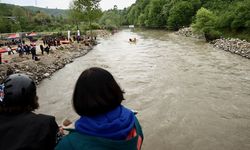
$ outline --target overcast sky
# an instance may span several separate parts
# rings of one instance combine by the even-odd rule
[[[34,6],[46,8],[46,7],[50,8],[67,9],[68,9],[69,5],[69,3],[73,0],[0,0],[1,3],[6,3],[18,5],[25,6]],[[133,4],[137,0],[101,0],[100,4],[100,8],[101,6],[102,10],[106,10],[112,8],[113,8],[114,5],[117,5],[119,9],[124,9],[122,8],[127,7]]]

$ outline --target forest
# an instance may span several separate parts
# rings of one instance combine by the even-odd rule
[[[122,10],[117,9],[116,5],[111,9],[103,12],[98,6],[99,0],[96,1],[97,11],[91,11],[92,15],[87,15],[81,12],[77,12],[74,7],[72,7],[61,15],[50,14],[45,11],[35,10],[36,11],[27,8],[5,4],[0,4],[0,33],[21,32],[35,31],[39,32],[46,31],[51,31],[56,32],[70,30],[76,30],[78,29],[83,30],[104,28],[107,29],[116,29],[122,26],[125,26],[133,24],[137,27],[144,28],[163,29],[176,31],[181,28],[186,27],[192,27],[195,32],[204,34],[206,38],[212,40],[221,37],[231,37],[245,39],[250,41],[250,0],[138,0],[131,6]],[[93,16],[91,20],[88,20],[90,16]]]
[[[28,32],[35,31],[39,32],[44,31],[59,31],[67,29],[70,24],[70,20],[66,19],[67,11],[63,10],[51,9],[44,9],[32,7],[22,7],[14,5],[6,4],[0,4],[0,33],[24,32]],[[60,13],[61,15],[58,14]]]
[[[193,26],[192,27],[196,32],[205,34],[207,38],[213,39],[218,38],[222,36],[229,37],[236,37],[244,39],[250,40],[250,0],[138,0],[132,6],[121,11],[118,11],[114,9],[108,11],[104,14],[102,18],[107,18],[106,22],[101,19],[102,23],[105,22],[105,23],[113,26],[118,24],[123,25],[133,24],[138,27],[161,29],[166,29],[175,31],[181,28]]]

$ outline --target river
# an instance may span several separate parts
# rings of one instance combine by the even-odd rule
[[[181,37],[169,32],[158,30],[150,30],[133,32],[129,30],[123,30],[108,38],[100,39],[100,44],[83,57],[77,59],[72,63],[54,74],[50,79],[45,79],[38,87],[39,102],[41,106],[38,112],[55,115],[59,124],[65,117],[75,121],[77,117],[71,107],[71,98],[75,83],[78,77],[84,69],[95,66],[104,68],[111,72],[117,81],[126,92],[123,104],[130,108],[139,111],[138,117],[141,123],[145,137],[143,146],[143,150],[250,150],[250,61],[237,55],[233,55],[227,52],[214,49],[211,45],[196,39]],[[136,37],[138,40],[136,44],[129,43],[127,39]]]

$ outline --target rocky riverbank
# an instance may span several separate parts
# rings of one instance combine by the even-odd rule
[[[243,56],[241,57],[245,57],[249,59],[250,59],[250,43],[245,40],[236,39],[232,38],[228,39],[222,38],[221,39],[217,39],[209,43],[212,44],[216,48],[226,51],[236,54]],[[205,39],[204,36],[195,34],[193,33],[192,28],[188,27],[190,28],[183,28],[176,32],[177,35],[202,39]]]
[[[211,44],[213,44],[213,46],[222,50],[230,52],[236,54],[240,55],[249,59],[250,59],[250,43],[244,40],[236,39],[227,39],[221,38],[223,39],[218,39],[213,41]]]
[[[87,46],[83,43],[75,43],[77,42],[70,44],[66,45],[62,45],[58,47],[52,47],[52,49],[49,55],[45,54],[44,55],[38,54],[38,56],[40,60],[36,61],[32,60],[30,55],[25,55],[21,57],[20,58],[17,54],[8,56],[6,57],[9,57],[8,63],[2,64],[0,64],[0,84],[5,77],[9,74],[16,73],[23,73],[27,74],[33,78],[37,84],[45,78],[46,78],[50,77],[53,73],[62,68],[67,64],[73,62],[75,58],[77,58],[86,55],[91,49],[92,51],[93,46]],[[93,33],[97,36],[102,38],[105,37],[110,36],[110,32],[109,32],[105,30],[95,30]],[[90,45],[97,44],[96,40],[95,42]]]
[[[183,28],[179,30],[176,32],[175,33],[175,34],[187,37],[191,37],[200,39],[204,39],[205,41],[205,39],[204,35],[195,34],[192,29],[193,28],[189,27],[187,28]]]
[[[11,56],[13,57],[9,63],[0,65],[0,83],[8,74],[17,73],[23,73],[27,74],[33,78],[36,82],[38,84],[42,79],[50,77],[53,73],[62,68],[67,64],[73,62],[74,59],[78,57],[82,56],[88,53],[92,48],[93,47],[83,45],[83,44],[73,44],[69,45],[63,45],[59,47],[55,48],[51,51],[51,54],[47,55],[48,54],[37,56],[41,59],[39,61],[35,61],[29,58],[32,56],[25,56],[21,57],[17,56]]]

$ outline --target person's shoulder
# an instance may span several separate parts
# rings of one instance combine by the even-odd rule
[[[32,118],[39,119],[51,120],[55,120],[55,117],[50,115],[43,114],[39,114],[31,112],[29,113],[26,114],[26,115]]]
[[[59,150],[72,149],[72,145],[70,144],[72,144],[71,139],[72,137],[74,139],[76,135],[75,132],[76,131],[70,131],[70,133],[62,138],[58,143],[55,148],[55,150]]]
[[[56,122],[55,117],[50,115],[41,114],[37,114],[32,112],[33,113],[29,113],[27,114],[27,118],[29,118],[34,121],[31,122],[36,122],[38,124],[44,124],[44,125],[53,123],[54,125]]]
[[[43,114],[37,114],[37,118],[42,121],[47,122],[55,123],[56,122],[56,118],[54,116]]]
[[[55,120],[55,117],[50,115],[42,114],[36,114],[38,117],[46,119]]]

